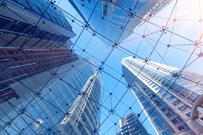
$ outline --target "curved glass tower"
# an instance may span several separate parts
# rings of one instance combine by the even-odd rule
[[[128,57],[123,59],[122,63],[123,65],[123,71],[125,79],[131,88],[133,93],[143,109],[146,114],[158,133],[164,135],[176,134],[181,135],[192,135],[196,134],[198,135],[203,133],[203,76],[194,73],[182,71],[181,73],[179,69],[161,64],[155,62],[142,60],[132,57]]]

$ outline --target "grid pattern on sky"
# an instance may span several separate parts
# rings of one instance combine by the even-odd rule
[[[141,122],[147,129],[149,133],[156,134],[150,126],[149,122],[143,111],[139,106],[132,93],[130,90],[130,86],[125,82],[121,68],[121,61],[124,57],[131,56],[145,60],[151,60],[168,65],[174,66],[180,68],[181,71],[186,70],[196,72],[200,74],[203,74],[201,67],[203,62],[202,57],[203,15],[203,2],[200,0],[191,3],[186,0],[179,1],[175,0],[159,13],[147,19],[143,25],[133,31],[132,35],[123,41],[112,41],[110,37],[106,37],[97,32],[97,29],[92,29],[84,22],[80,16],[71,6],[67,0],[61,0],[54,2],[49,1],[50,5],[54,6],[62,11],[70,23],[77,36],[72,40],[73,44],[70,49],[77,54],[79,58],[86,61],[85,57],[88,56],[94,59],[96,64],[89,63],[101,73],[104,83],[102,100],[100,104],[101,108],[101,121],[99,126],[101,135],[108,134],[116,134],[119,130],[119,119],[132,112],[138,114]],[[44,86],[53,78],[54,74],[60,67],[59,65],[44,85]],[[20,49],[16,46],[15,50],[23,54],[23,48]],[[4,0],[0,4],[1,8],[9,8],[4,4]],[[135,12],[132,16],[138,17]],[[125,12],[129,13],[131,12],[125,9]],[[100,5],[98,0],[96,5]],[[87,21],[91,20],[91,15],[90,17]],[[116,3],[112,3],[116,7]],[[26,40],[30,40],[28,36]],[[37,94],[33,99],[37,98]],[[125,31],[125,26],[122,30]],[[94,13],[94,7],[92,14]],[[58,111],[62,111],[59,108]],[[5,125],[9,127],[9,124]],[[36,123],[38,122],[33,119]],[[41,90],[43,90],[43,86]],[[54,106],[53,104],[49,104]]]

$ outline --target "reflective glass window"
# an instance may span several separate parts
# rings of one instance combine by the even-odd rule
[[[179,95],[184,98],[188,96],[190,92],[190,90],[186,89],[184,89]]]
[[[195,93],[193,91],[192,94],[191,94],[185,99],[187,100],[191,103],[192,103],[200,96]]]
[[[188,109],[190,107],[186,105],[184,105],[178,108],[181,112],[182,112]]]
[[[186,114],[187,117],[191,118],[192,115],[190,111],[189,113]]]
[[[187,128],[189,127],[185,124],[182,125],[177,128],[180,130],[188,129]]]
[[[169,101],[171,101],[175,98],[172,94],[171,97],[170,95],[167,99],[166,97],[167,101],[171,102]]]
[[[172,134],[171,130],[167,130],[163,132],[162,131],[162,135],[172,135]]]
[[[167,111],[166,116],[170,118],[171,117],[175,115],[175,114],[172,110],[168,110],[168,113]]]
[[[157,118],[153,120],[156,126],[160,129],[162,129],[166,127],[165,123],[164,122],[161,118],[157,117],[159,118]]]
[[[182,120],[178,115],[176,118],[172,119],[172,122],[175,124],[181,122]]]
[[[175,106],[178,105],[180,102],[180,100],[178,99],[173,102],[171,103]]]

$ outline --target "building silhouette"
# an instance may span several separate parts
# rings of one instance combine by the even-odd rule
[[[203,81],[203,76],[193,73],[179,70],[179,69],[158,63],[150,61],[138,59],[133,57],[127,57],[122,60],[124,77],[139,103],[144,110],[148,117],[158,134],[167,135],[173,134],[184,135],[198,135],[203,133],[203,117],[202,112],[203,102],[202,97],[203,89],[202,79]]]

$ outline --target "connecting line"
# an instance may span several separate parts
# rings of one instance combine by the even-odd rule
[[[133,13],[134,16],[145,21],[145,22],[149,22],[148,23],[153,25],[154,26],[159,27],[157,28],[164,29],[162,27],[146,19],[144,19],[141,17],[137,15],[135,14],[137,13]],[[182,38],[187,40],[193,43],[195,43],[195,42],[183,36],[178,34],[179,33],[175,33],[169,30],[166,29],[164,30],[175,35]],[[132,13],[130,11],[124,8],[116,3],[112,1],[111,2],[111,3],[123,10],[129,13]],[[178,0],[175,1],[177,2]]]
[[[168,47],[167,47],[162,58],[160,63],[162,64],[163,59],[165,58],[166,54],[168,51]]]
[[[155,49],[154,50],[162,60],[166,65],[168,65],[166,61],[165,62],[164,57],[162,57],[160,53]],[[153,46],[146,38],[146,40],[151,47],[153,48]]]
[[[86,106],[86,105],[91,93],[92,93],[93,88],[96,78],[96,73],[94,73],[87,81],[83,88],[82,89],[80,93],[73,103],[73,104],[69,111],[67,116],[62,120],[61,124],[64,125],[65,125],[65,124],[70,122],[72,125],[77,126],[79,121],[80,121],[81,117],[82,114]],[[70,118],[71,116],[71,120]]]
[[[105,132],[100,135],[102,135],[106,134],[109,130],[113,128],[113,126],[114,126],[118,125],[116,124],[119,123],[119,120],[115,122],[110,128],[105,131],[103,131]],[[131,110],[132,113],[132,108],[130,106],[129,109],[122,115],[123,116],[119,118],[124,118],[122,117],[126,116],[127,113]],[[133,106],[136,102],[137,101],[134,101],[131,106]],[[110,116],[105,116],[108,117]]]
[[[141,40],[139,44],[137,49],[136,49],[135,53],[137,56],[138,50],[139,52],[140,47],[142,44],[144,38],[143,37],[143,36],[141,36]],[[144,31],[144,34],[142,35],[145,35],[146,31],[148,27],[148,22],[147,25]]]

